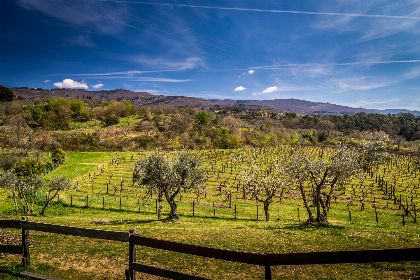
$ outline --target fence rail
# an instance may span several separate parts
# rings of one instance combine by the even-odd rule
[[[0,228],[21,228],[21,221],[17,220],[1,219],[0,220]]]
[[[21,254],[23,253],[22,246],[20,245],[14,245],[4,244],[0,244],[0,253],[11,254]]]
[[[201,277],[150,266],[136,262],[136,245],[146,247],[191,255],[264,267],[265,271],[265,279],[271,279],[271,267],[281,265],[335,264],[350,263],[390,262],[411,261],[420,261],[420,247],[416,248],[405,248],[364,250],[313,252],[292,253],[278,254],[267,254],[243,252],[194,245],[175,242],[140,236],[133,229],[129,232],[111,231],[50,224],[34,222],[29,222],[25,216],[22,221],[14,220],[0,220],[0,228],[20,228],[22,232],[22,245],[0,245],[0,253],[17,254],[22,254],[23,265],[26,266],[30,265],[29,242],[29,230],[38,231],[66,235],[85,237],[106,240],[121,242],[128,242],[129,255],[128,258],[128,268],[126,271],[126,279],[135,280],[135,271],[153,275],[173,279],[207,279]]]
[[[164,269],[151,267],[144,265],[135,262],[135,245],[198,256],[221,260],[261,266],[265,267],[265,279],[271,279],[271,266],[286,265],[332,264],[349,263],[393,262],[406,261],[420,261],[420,248],[373,249],[367,250],[333,251],[274,254],[265,254],[241,252],[186,244],[144,237],[132,233],[129,238],[129,261],[129,267],[128,280],[134,280],[135,276],[134,271],[151,274],[156,276],[167,277],[174,279],[206,279],[204,278],[194,278],[197,276],[188,275]]]
[[[65,235],[84,237],[114,241],[124,242],[128,242],[128,235],[126,232],[112,231],[85,228],[81,228],[69,226],[57,225],[43,223],[33,222],[22,222],[22,229],[53,233]]]
[[[141,246],[175,252],[182,253],[186,253],[190,255],[194,255],[204,257],[211,258],[228,261],[238,262],[247,264],[260,265],[264,265],[264,255],[256,253],[249,253],[234,251],[223,249],[219,249],[200,246],[168,241],[145,237],[137,235],[130,235],[130,243]]]

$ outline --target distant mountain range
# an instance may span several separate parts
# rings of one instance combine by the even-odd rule
[[[168,105],[180,107],[205,108],[212,107],[245,107],[257,109],[262,108],[278,111],[289,112],[293,112],[303,114],[353,114],[362,112],[371,113],[389,114],[410,113],[420,117],[420,111],[412,111],[404,109],[387,109],[383,110],[359,108],[319,102],[314,102],[296,99],[253,100],[210,99],[182,96],[177,96],[155,95],[145,92],[137,92],[124,89],[89,91],[77,89],[58,89],[24,88],[11,88],[16,95],[27,99],[36,98],[62,97],[100,100],[120,100],[125,99],[130,100],[139,105]]]

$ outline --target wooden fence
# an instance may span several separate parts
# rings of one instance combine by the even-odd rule
[[[21,245],[0,245],[0,253],[13,254],[21,254],[23,267],[30,265],[29,239],[29,230],[36,231],[67,235],[84,237],[128,243],[128,268],[125,272],[127,280],[135,280],[135,271],[171,279],[206,279],[202,277],[190,275],[184,273],[163,269],[142,264],[136,261],[136,245],[157,249],[203,257],[264,267],[265,271],[265,279],[271,279],[272,274],[271,269],[272,266],[289,265],[328,264],[355,263],[388,262],[411,261],[420,261],[420,247],[414,248],[379,249],[343,251],[311,252],[276,254],[267,254],[243,252],[192,245],[146,237],[136,234],[135,229],[131,229],[129,233],[125,232],[91,229],[34,222],[30,222],[26,217],[22,217],[22,221],[12,220],[0,220],[0,228],[13,228],[20,229],[22,233],[22,240]]]

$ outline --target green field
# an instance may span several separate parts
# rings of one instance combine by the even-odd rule
[[[414,168],[412,158],[408,156],[394,155],[373,174],[349,183],[344,194],[333,203],[328,226],[317,227],[304,223],[307,217],[296,190],[292,189],[278,195],[270,209],[272,219],[265,223],[261,204],[257,221],[257,203],[244,197],[239,175],[240,171],[247,166],[244,155],[250,150],[224,150],[197,151],[207,172],[208,180],[204,191],[186,193],[177,199],[180,218],[178,222],[158,222],[155,212],[155,197],[147,197],[144,191],[132,184],[132,168],[137,160],[144,157],[146,153],[118,152],[69,152],[67,162],[45,177],[63,174],[70,176],[78,187],[60,194],[60,200],[47,210],[45,217],[31,216],[30,220],[92,228],[128,231],[132,227],[136,227],[138,233],[146,236],[212,247],[253,252],[271,252],[275,253],[377,248],[415,247],[420,245],[420,225],[411,217],[405,217],[405,225],[401,224],[403,211],[385,189],[395,187],[395,197],[400,197],[405,206],[419,205],[418,191],[420,172]],[[31,270],[66,279],[100,279],[122,279],[127,265],[127,244],[42,233],[31,232]],[[420,276],[420,263],[392,263],[388,264],[286,266],[273,268],[273,279],[411,279]],[[263,268],[224,262],[143,248],[138,248],[138,262],[194,274],[215,279],[263,279]],[[0,214],[3,218],[21,218],[14,214],[10,195],[2,190]],[[12,271],[19,270],[20,257],[0,256],[0,266]],[[10,243],[17,242],[19,232],[1,230],[0,237]],[[290,147],[281,147],[280,150],[270,149],[257,150],[261,156],[270,158]],[[308,153],[319,153],[319,147],[304,147]],[[165,203],[164,214],[170,210]],[[379,219],[377,224],[374,208]],[[351,223],[349,219],[349,208],[351,212]],[[194,217],[192,208],[194,200]]]

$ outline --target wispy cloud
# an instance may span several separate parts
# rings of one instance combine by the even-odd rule
[[[142,56],[138,56],[136,57],[132,57],[131,60],[142,65],[146,66],[166,69],[172,71],[184,71],[191,70],[199,68],[207,68],[202,58],[198,57],[189,57],[179,61],[174,61],[167,58],[154,58]]]
[[[393,104],[399,103],[402,100],[399,98],[393,98],[382,100],[373,100],[366,98],[362,98],[355,101],[354,100],[353,107],[361,107],[370,108],[375,107],[375,108],[379,107],[386,108],[392,108]]]
[[[360,91],[367,91],[375,89],[382,88],[395,84],[398,81],[381,79],[376,79],[364,77],[352,77],[348,78],[345,78],[332,81],[335,86],[337,92]]]
[[[378,77],[362,76],[344,77],[336,79],[331,80],[336,92],[345,92],[364,91],[368,91],[380,88],[384,88],[397,85],[402,82],[420,77],[420,67],[416,67],[414,68],[399,74],[388,77]]]
[[[170,83],[181,83],[193,81],[189,79],[174,79],[170,78],[152,77],[140,77],[132,80],[131,81],[149,82],[153,82]]]
[[[410,59],[408,60],[395,60],[373,61],[351,61],[347,62],[325,63],[300,63],[278,64],[254,66],[253,65],[253,69],[268,70],[291,69],[297,67],[317,67],[340,66],[348,66],[367,65],[390,64],[415,64],[420,63],[420,59]]]
[[[69,38],[69,40],[68,40],[71,45],[75,45],[85,47],[91,48],[96,46],[94,42],[90,36],[85,34],[84,34]]]
[[[19,5],[24,8],[30,10],[36,10],[50,17],[52,17],[67,23],[87,28],[91,28],[98,32],[106,34],[114,34],[123,30],[125,26],[125,20],[129,11],[124,3],[117,5],[113,3],[109,3],[93,1],[75,0],[70,1],[62,0],[18,0]]]
[[[141,56],[131,57],[130,60],[151,68],[159,68],[161,69],[145,70],[132,70],[111,72],[95,73],[79,73],[68,74],[66,75],[73,76],[93,77],[98,76],[104,77],[108,76],[112,78],[137,77],[137,75],[154,73],[177,72],[181,72],[206,67],[204,62],[201,58],[197,57],[190,57],[180,61],[170,61],[169,59],[159,58],[150,58]],[[52,74],[55,75],[62,75],[60,74]]]
[[[154,89],[147,89],[139,88],[135,88],[133,89],[129,89],[136,92],[145,92],[153,94],[160,94],[161,92],[161,91]]]
[[[366,21],[356,21],[355,17],[348,16],[329,18],[321,18],[311,26],[314,28],[323,31],[328,30],[337,33],[345,33],[350,32],[355,33],[359,33],[359,41],[364,42],[386,37],[402,32],[418,34],[420,21],[415,18],[420,18],[420,11],[419,2],[415,1],[390,1],[386,3],[382,3],[379,1],[359,1],[354,1],[354,3],[347,3],[339,9],[352,9],[356,6],[364,11],[375,10],[380,10],[385,14],[396,14],[405,15],[397,20],[385,20],[388,19],[379,17],[378,20]]]
[[[117,0],[100,0],[103,2],[126,3],[134,4],[151,5],[158,6],[179,7],[192,8],[203,9],[218,10],[231,11],[246,12],[269,13],[288,14],[305,15],[326,16],[343,17],[341,16],[352,17],[374,18],[391,19],[407,19],[411,20],[420,21],[420,17],[418,16],[401,15],[381,14],[355,13],[333,12],[312,11],[294,10],[268,9],[251,8],[235,7],[211,6],[199,5],[195,5],[174,3],[154,2],[133,1]]]
[[[162,70],[133,70],[114,72],[93,73],[78,73],[68,74],[66,75],[73,76],[82,76],[86,77],[93,76],[91,77],[98,76],[110,76],[115,78],[119,78],[134,77],[139,74],[157,73],[168,72],[174,72],[174,70],[170,70],[164,69]],[[52,74],[55,75],[63,75],[61,74]]]

